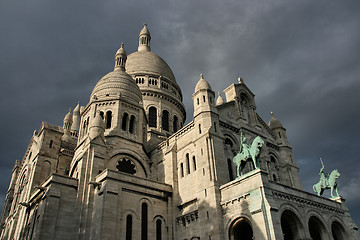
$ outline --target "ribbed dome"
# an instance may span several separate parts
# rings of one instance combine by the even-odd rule
[[[95,94],[97,99],[106,98],[113,96],[122,97],[137,104],[142,100],[141,93],[139,88],[131,77],[131,76],[126,73],[120,69],[115,69],[115,70],[105,75],[95,86],[91,95],[90,100],[94,98]]]
[[[269,122],[269,125],[270,129],[280,128],[284,128],[283,127],[280,121],[275,117],[273,112],[271,112],[271,118]]]
[[[125,67],[127,73],[131,75],[146,74],[151,74],[165,77],[174,82],[176,82],[175,77],[171,69],[165,61],[160,57],[154,53],[149,51],[137,51],[127,56],[127,61]]]
[[[212,90],[212,89],[209,83],[203,78],[203,74],[201,74],[200,77],[200,79],[196,85],[195,89],[195,93],[196,92],[200,90]]]

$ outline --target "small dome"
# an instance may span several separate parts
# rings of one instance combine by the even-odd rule
[[[141,93],[139,88],[131,77],[131,76],[126,73],[120,69],[115,69],[115,70],[107,74],[98,82],[94,88],[92,93],[90,99],[96,99],[107,98],[113,96],[119,97],[120,96],[129,100],[134,103],[138,104],[142,99]]]
[[[160,57],[154,53],[150,51],[138,51],[128,55],[125,67],[127,73],[131,75],[146,74],[166,77],[166,78],[175,83],[176,83],[175,77],[171,69],[165,61]]]
[[[216,105],[220,105],[224,103],[224,100],[220,94],[220,92],[218,92],[218,97],[216,101]]]
[[[196,92],[200,90],[212,90],[210,84],[203,78],[203,74],[201,74],[200,77],[200,79],[196,85],[195,89],[195,93]]]
[[[271,112],[271,118],[269,122],[269,125],[270,129],[281,128],[283,128],[282,123],[275,117],[273,112]]]

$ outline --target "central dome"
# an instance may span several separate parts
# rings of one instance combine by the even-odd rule
[[[126,64],[126,72],[131,75],[140,74],[146,74],[160,76],[166,78],[172,82],[176,83],[175,77],[171,69],[165,61],[160,57],[156,54],[150,51],[138,51],[133,53],[128,56]]]

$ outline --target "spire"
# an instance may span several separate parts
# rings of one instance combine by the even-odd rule
[[[238,80],[239,84],[244,84],[244,81],[242,77],[238,77]]]
[[[144,26],[139,35],[139,42],[138,51],[151,51],[150,44],[151,37],[150,34],[149,30],[147,29],[147,25],[148,24],[144,23]]]
[[[218,92],[218,97],[216,101],[216,105],[220,105],[224,103],[224,100],[220,94],[220,92]]]
[[[124,43],[121,43],[121,46],[116,53],[115,58],[115,65],[114,70],[121,70],[125,71],[125,67],[127,56],[126,51],[124,49]]]

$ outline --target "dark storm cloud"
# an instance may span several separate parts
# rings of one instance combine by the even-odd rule
[[[246,84],[256,95],[257,111],[267,123],[270,117],[270,111],[274,111],[286,128],[299,167],[304,189],[311,192],[311,185],[318,180],[319,156],[323,157],[328,172],[337,167],[342,174],[340,181],[340,192],[347,200],[347,204],[356,222],[360,225],[360,194],[356,193],[360,190],[358,151],[360,141],[357,135],[360,131],[358,121],[359,117],[360,67],[360,18],[358,1],[225,1],[131,1],[126,2],[112,1],[34,1],[1,1],[0,6],[0,60],[1,88],[0,105],[2,110],[1,175],[0,192],[5,193],[15,159],[21,159],[34,129],[39,127],[43,120],[60,126],[69,106],[73,108],[78,100],[85,105],[95,84],[103,75],[112,70],[114,54],[122,41],[128,54],[137,50],[137,37],[143,22],[147,22],[152,36],[152,50],[165,59],[172,68],[183,92],[187,113],[187,121],[192,120],[192,104],[191,95],[202,72],[216,93],[237,81],[237,76],[243,76]]]

